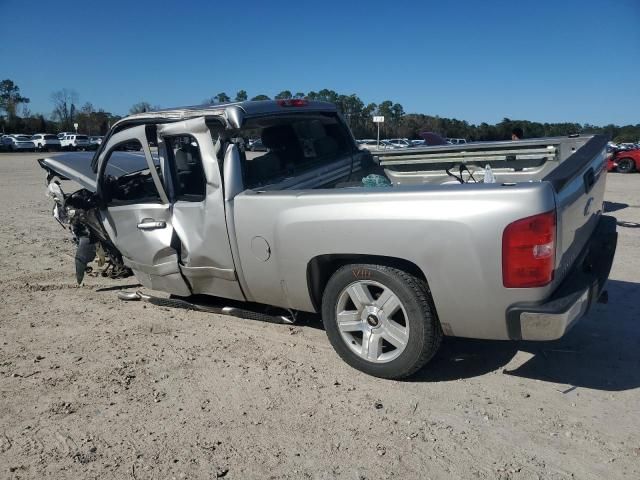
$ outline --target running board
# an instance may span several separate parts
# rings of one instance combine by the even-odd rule
[[[264,313],[233,307],[217,307],[201,305],[193,303],[180,299],[165,298],[148,295],[138,291],[136,292],[118,292],[118,299],[126,301],[143,301],[158,306],[198,311],[217,314],[223,314],[245,319],[278,324],[294,324],[296,320],[294,312],[291,312],[291,316],[279,315],[271,315]]]

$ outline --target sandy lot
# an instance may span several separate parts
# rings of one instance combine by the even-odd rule
[[[118,301],[117,290],[136,285],[135,278],[116,281],[90,276],[80,288],[75,285],[72,256],[75,250],[65,231],[50,217],[50,204],[44,193],[44,175],[32,154],[0,154],[0,471],[0,478],[106,478],[125,479],[176,478],[447,479],[451,478],[550,479],[640,479],[640,197],[640,174],[608,176],[607,206],[620,221],[618,250],[609,285],[610,305],[599,305],[564,340],[546,343],[495,342],[447,339],[434,361],[411,381],[397,382],[374,379],[349,368],[332,350],[317,318],[293,327]]]

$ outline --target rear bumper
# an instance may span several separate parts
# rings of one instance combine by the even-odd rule
[[[595,301],[599,299],[612,266],[617,243],[616,221],[614,217],[602,215],[589,242],[565,279],[549,298],[540,303],[532,304],[515,304],[507,309],[507,325],[510,338],[514,340],[534,340],[539,341],[559,339],[582,317],[587,313]]]

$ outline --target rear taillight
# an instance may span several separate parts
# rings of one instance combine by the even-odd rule
[[[300,107],[308,105],[308,101],[304,99],[279,99],[281,100],[277,100],[278,105],[284,107]]]
[[[521,288],[540,287],[548,284],[553,280],[555,259],[556,241],[556,210],[522,219],[508,225],[503,232],[502,245],[502,257],[503,285],[508,288]]]

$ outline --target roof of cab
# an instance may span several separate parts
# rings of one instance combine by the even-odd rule
[[[229,110],[234,110],[239,109],[247,116],[259,116],[276,113],[282,113],[288,111],[319,111],[336,112],[336,106],[327,102],[303,100],[304,104],[300,105],[295,104],[293,105],[287,104],[288,100],[262,100],[260,101],[250,101],[200,105],[180,107],[168,109],[163,109],[134,114],[121,119],[118,123],[134,120],[148,119],[180,120],[204,116],[225,116]]]

